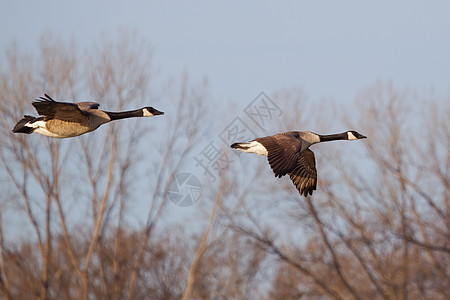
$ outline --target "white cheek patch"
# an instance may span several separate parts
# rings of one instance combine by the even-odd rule
[[[347,132],[348,138],[348,140],[357,140],[357,139],[353,133],[349,131]]]
[[[143,117],[150,117],[154,116],[154,114],[150,113],[145,107],[143,110]]]

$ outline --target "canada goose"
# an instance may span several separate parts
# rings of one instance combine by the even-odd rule
[[[45,96],[31,103],[42,117],[36,117],[25,115],[22,119],[18,121],[13,130],[14,133],[23,133],[30,134],[34,132],[43,135],[56,138],[66,138],[78,136],[96,129],[101,125],[111,121],[125,118],[138,117],[151,117],[157,115],[162,115],[165,113],[150,107],[146,107],[132,111],[114,112],[103,111],[98,108],[100,104],[93,102],[80,102],[76,103],[60,102],[55,101],[49,95],[45,94]]]
[[[281,177],[288,174],[301,195],[311,195],[316,188],[317,180],[317,172],[315,166],[315,160],[314,153],[309,148],[312,144],[336,140],[355,140],[368,138],[355,131],[347,131],[339,134],[321,135],[307,131],[292,131],[281,133],[270,136],[258,138],[247,143],[235,143],[230,146],[233,148],[245,152],[254,153],[261,155],[268,156],[268,162],[276,177]]]

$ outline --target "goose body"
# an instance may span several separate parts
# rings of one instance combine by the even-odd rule
[[[100,104],[93,102],[80,102],[76,103],[62,102],[58,102],[54,100],[46,94],[32,103],[40,117],[36,117],[25,115],[22,119],[18,121],[13,130],[14,133],[23,133],[30,134],[34,132],[43,135],[55,138],[66,138],[78,136],[96,129],[100,126],[111,121],[125,118],[138,117],[151,117],[157,115],[163,115],[164,113],[151,107],[145,107],[137,110],[118,112],[110,112],[98,109]]]
[[[291,131],[289,132],[281,133],[270,136],[258,138],[249,142],[239,143],[235,143],[230,146],[233,148],[245,152],[254,153],[268,157],[268,162],[276,177],[281,177],[289,173],[290,178],[301,195],[311,195],[316,188],[317,184],[317,171],[315,165],[315,158],[314,153],[308,148],[312,145],[317,143],[338,140],[355,140],[367,138],[355,131],[347,131],[342,133],[327,135],[321,135],[307,131]]]

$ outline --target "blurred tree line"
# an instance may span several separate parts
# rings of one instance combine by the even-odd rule
[[[114,39],[105,39],[79,56],[74,44],[48,34],[41,39],[38,55],[24,54],[15,43],[6,48],[0,64],[0,160],[0,296],[6,299],[450,299],[450,104],[430,93],[400,89],[388,82],[377,82],[363,90],[348,107],[312,105],[302,90],[291,88],[271,94],[284,113],[282,120],[269,125],[271,133],[293,130],[311,130],[322,134],[354,129],[368,136],[367,141],[355,143],[334,142],[315,148],[319,175],[318,189],[312,198],[300,197],[288,178],[275,179],[264,158],[250,155],[237,157],[216,183],[210,182],[204,187],[197,217],[200,230],[191,229],[185,224],[164,225],[164,212],[170,204],[167,194],[170,179],[182,169],[195,144],[203,141],[202,128],[211,121],[209,91],[206,82],[193,84],[186,73],[176,80],[168,80],[158,94],[155,82],[161,82],[153,65],[151,46],[129,32]],[[120,121],[78,138],[58,140],[36,135],[26,136],[11,133],[11,128],[23,114],[34,114],[30,101],[44,92],[61,101],[96,100],[107,110],[131,109],[150,104],[168,113],[162,119]],[[246,172],[247,183],[235,174]],[[144,219],[135,220],[136,212],[146,215]]]

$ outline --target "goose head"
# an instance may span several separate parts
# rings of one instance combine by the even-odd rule
[[[157,115],[164,115],[164,112],[158,110],[152,107],[144,107],[142,110],[144,118],[145,117],[151,117]]]
[[[347,139],[350,140],[355,140],[367,138],[366,136],[362,135],[359,133],[355,131],[349,131],[345,132],[347,133]]]

